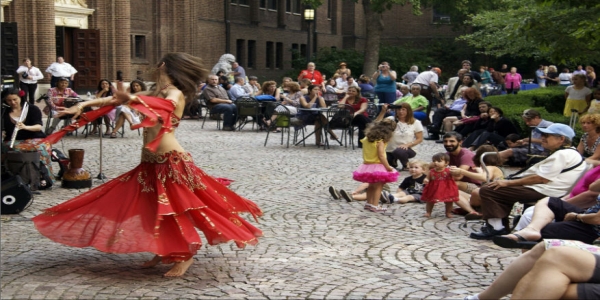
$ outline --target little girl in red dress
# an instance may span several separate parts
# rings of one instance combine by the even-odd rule
[[[445,202],[445,211],[446,217],[450,218],[454,217],[451,212],[453,206],[453,202],[458,202],[459,198],[458,188],[452,176],[448,167],[450,160],[449,154],[444,153],[437,153],[432,157],[433,167],[430,171],[427,177],[428,183],[425,185],[421,199],[426,203],[426,212],[425,217],[430,217],[435,203],[440,202]]]

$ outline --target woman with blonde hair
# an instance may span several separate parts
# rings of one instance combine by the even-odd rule
[[[582,116],[580,120],[581,126],[584,132],[577,147],[578,152],[585,158],[587,162],[594,165],[598,165],[600,162],[600,147],[597,146],[600,144],[600,114],[587,114]]]

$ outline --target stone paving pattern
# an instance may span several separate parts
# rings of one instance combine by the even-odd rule
[[[20,215],[2,216],[1,249],[1,299],[210,299],[214,298],[273,299],[378,299],[457,299],[484,289],[519,253],[497,247],[491,242],[468,239],[468,234],[480,225],[472,224],[463,229],[464,218],[458,216],[450,220],[443,216],[444,205],[435,205],[432,219],[423,218],[424,204],[394,205],[383,215],[363,210],[364,202],[347,203],[343,200],[333,200],[326,189],[330,185],[352,191],[357,185],[350,174],[362,161],[362,150],[333,146],[327,151],[314,146],[314,137],[309,137],[307,147],[279,145],[280,134],[271,134],[267,146],[263,147],[266,133],[253,131],[248,125],[242,132],[217,132],[215,121],[207,121],[205,128],[200,130],[201,121],[187,120],[181,123],[176,135],[184,148],[192,154],[197,165],[212,175],[236,180],[230,187],[236,192],[256,202],[265,213],[257,225],[265,233],[257,246],[240,249],[231,244],[203,247],[194,258],[194,263],[183,278],[168,279],[161,277],[171,266],[161,265],[151,269],[141,269],[140,264],[153,256],[148,253],[126,254],[108,254],[89,248],[73,248],[52,242],[39,234],[30,219],[46,208],[71,198],[86,190],[70,190],[57,187],[36,196],[32,205]],[[141,138],[136,131],[127,131],[124,138],[104,139],[103,173],[111,179],[139,164]],[[86,149],[84,167],[95,176],[99,171],[99,137],[66,137],[55,146],[65,152],[73,147]],[[417,158],[429,161],[432,154],[444,151],[441,144],[426,141],[417,148]]]

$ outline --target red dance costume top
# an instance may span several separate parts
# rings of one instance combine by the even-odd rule
[[[425,185],[421,199],[426,202],[457,202],[459,199],[459,195],[458,188],[454,180],[451,175],[449,168],[445,168],[439,172],[433,168],[429,170],[430,174],[430,178],[429,182]]]
[[[154,152],[163,133],[175,130],[181,119],[173,114],[174,106],[171,100],[142,96],[140,103],[132,103],[131,107],[143,113],[146,119],[138,127],[148,127],[161,123],[161,130],[158,137],[143,148],[140,164],[132,170],[100,186],[56,206],[49,208],[33,219],[35,225],[42,234],[56,242],[76,247],[94,247],[104,252],[117,253],[151,252],[162,257],[164,263],[184,261],[192,257],[201,246],[201,240],[196,228],[203,232],[210,245],[232,241],[241,248],[248,244],[256,244],[263,233],[239,215],[239,213],[251,213],[255,218],[263,214],[255,203],[238,195],[193,164],[191,154],[175,151],[160,153]],[[86,115],[78,125],[91,121],[95,116]]]

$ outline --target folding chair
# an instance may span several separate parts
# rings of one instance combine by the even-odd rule
[[[339,105],[330,107],[327,111],[327,115],[326,116],[329,121],[326,126],[325,139],[325,146],[329,149],[329,141],[327,137],[327,133],[329,130],[340,129],[342,130],[342,135],[341,137],[344,141],[344,146],[347,147],[348,143],[348,136],[353,149],[354,151],[353,132],[353,128],[352,121],[354,113],[352,106],[346,104],[342,105]]]
[[[201,127],[202,130],[206,121],[206,119],[210,118],[216,120],[217,122],[217,129],[220,130],[221,128],[221,122],[222,118],[220,113],[212,113],[211,110],[214,105],[209,105],[210,102],[204,97],[204,93],[202,93],[199,98],[200,106],[200,111],[203,107],[206,110]]]
[[[259,115],[261,115],[261,111],[259,103],[256,99],[249,97],[240,97],[234,102],[237,108],[238,128],[236,129],[241,130],[246,124],[250,122],[254,122],[252,125],[252,129],[254,129],[254,123],[258,124],[256,129],[258,133],[260,126],[258,125]],[[252,120],[248,121],[248,117],[252,117]]]
[[[281,128],[281,145],[283,145],[284,134],[287,130],[287,143],[286,147],[289,148],[290,133],[292,126],[292,117],[291,113],[288,108],[284,105],[280,104],[276,102],[266,102],[265,118],[270,118],[274,113],[278,114],[273,126],[274,127]],[[271,131],[268,127],[264,146],[266,146]],[[295,129],[294,134],[294,142],[295,142],[299,131]]]

